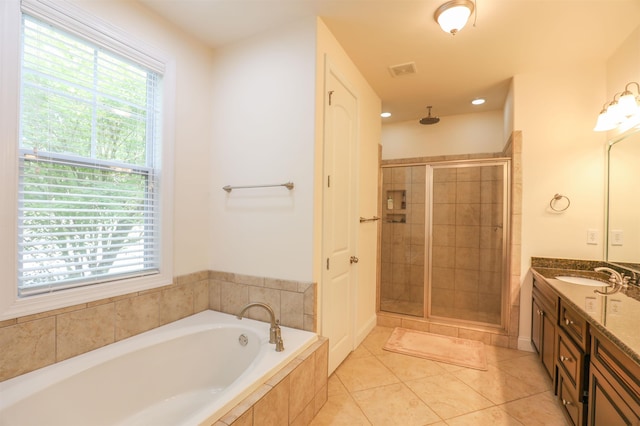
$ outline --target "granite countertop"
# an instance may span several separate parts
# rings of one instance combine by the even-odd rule
[[[607,281],[608,274],[597,273],[591,269],[568,269],[557,266],[543,265],[545,266],[532,266],[531,270],[535,277],[546,282],[573,308],[581,315],[596,329],[606,336],[638,364],[640,364],[640,333],[638,329],[640,325],[640,288],[633,285],[612,295],[601,295],[594,292],[595,288],[603,292],[607,287]],[[556,279],[555,276],[579,276],[603,280],[603,287],[586,286],[570,283]],[[601,262],[598,266],[605,266]]]

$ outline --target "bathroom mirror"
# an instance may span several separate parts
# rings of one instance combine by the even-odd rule
[[[634,271],[640,273],[640,190],[639,186],[640,182],[640,128],[636,127],[610,142],[608,150],[607,224],[606,260]]]

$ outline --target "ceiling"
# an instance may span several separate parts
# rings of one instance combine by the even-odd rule
[[[138,0],[169,21],[215,48],[255,35],[310,15],[320,16],[382,100],[382,109],[394,114],[384,122],[419,119],[427,114],[426,105],[433,105],[433,115],[443,116],[502,109],[510,79],[514,75],[567,66],[600,66],[640,23],[640,0],[475,0],[477,15],[455,36],[442,32],[432,16],[443,0]],[[393,77],[388,67],[415,62],[416,74]],[[488,99],[484,106],[474,107],[469,102],[478,96]]]

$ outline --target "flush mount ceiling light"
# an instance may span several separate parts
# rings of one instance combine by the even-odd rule
[[[453,35],[457,34],[466,24],[471,14],[474,10],[474,3],[469,0],[451,0],[441,5],[436,11],[434,17],[436,21],[444,31]]]
[[[391,116],[391,113],[389,112],[383,112],[379,115],[383,118],[387,118]]]
[[[598,117],[594,131],[606,131],[614,129],[631,118],[640,114],[640,85],[636,82],[630,82],[625,87],[625,91],[615,94],[611,102],[605,103]],[[636,97],[628,88],[633,85],[635,85],[639,94]]]
[[[483,98],[476,98],[471,101],[472,104],[478,106],[476,105],[481,105],[485,103],[487,101]]]

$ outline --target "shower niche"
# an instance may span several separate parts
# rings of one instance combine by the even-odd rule
[[[491,327],[502,327],[506,325],[508,270],[507,261],[509,163],[509,159],[489,159],[403,165],[385,165],[382,169],[382,191],[383,213],[381,250],[380,311],[442,322],[468,323]]]
[[[406,197],[406,189],[391,189],[386,191],[386,201],[384,215],[385,222],[390,223],[406,223],[406,214],[407,210]]]

